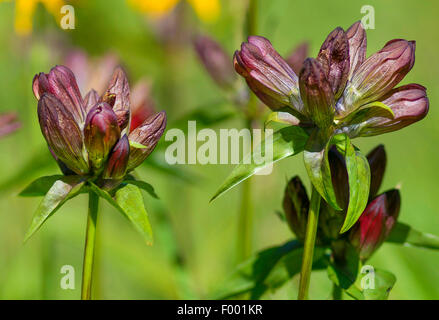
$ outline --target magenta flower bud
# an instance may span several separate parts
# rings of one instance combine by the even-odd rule
[[[383,180],[384,174],[386,168],[387,158],[385,149],[383,145],[379,145],[369,152],[367,156],[368,162],[369,163],[371,176],[369,198],[374,198],[378,192]]]
[[[399,83],[412,68],[415,60],[415,42],[399,39],[395,39],[387,43],[382,49],[365,60],[353,75],[351,80],[346,89],[344,99],[344,105],[350,106],[350,110],[355,110],[360,106],[367,103],[376,101]]]
[[[308,56],[309,48],[309,44],[308,42],[304,42],[298,46],[290,53],[286,59],[286,61],[295,73],[295,74],[299,74],[302,68],[302,66],[304,61]]]
[[[132,170],[141,164],[149,155],[154,149],[161,137],[165,129],[166,125],[166,113],[162,111],[146,119],[141,126],[138,127],[129,134],[129,140],[141,144],[147,148],[132,148],[129,155],[128,167],[128,171]]]
[[[230,88],[234,85],[236,78],[231,59],[222,47],[221,45],[211,38],[206,36],[197,36],[194,42],[194,47],[197,54],[205,68],[213,80],[221,87],[226,89]]]
[[[285,189],[283,201],[283,207],[286,219],[289,226],[291,230],[297,237],[301,241],[303,241],[305,237],[309,205],[309,200],[307,195],[306,190],[302,183],[300,178],[296,176],[289,181]]]
[[[110,105],[113,109],[117,117],[117,120],[120,130],[123,131],[126,129],[129,130],[130,112],[130,90],[127,78],[125,73],[122,68],[118,67],[115,70],[108,86],[108,88],[103,96],[102,100]]]
[[[349,70],[349,74],[348,79],[352,76],[364,61],[366,57],[367,40],[366,33],[360,21],[355,22],[346,32],[346,34],[349,46],[349,59],[350,65]]]
[[[84,156],[84,150],[81,130],[78,124],[75,120],[70,110],[59,101],[56,97],[49,93],[45,92],[40,97],[38,104],[38,117],[42,133],[47,142],[49,147],[59,160],[67,166],[71,170],[80,175],[88,173],[88,164]]]
[[[347,37],[345,32],[342,28],[338,27],[328,35],[321,47],[317,59],[325,73],[326,78],[330,84],[336,100],[342,95],[349,75],[349,46]]]
[[[250,36],[247,43],[242,43],[240,51],[236,51],[234,57],[235,70],[246,79],[248,85],[253,92],[269,107],[273,110],[278,110],[288,105],[295,112],[303,115],[303,106],[300,100],[297,76],[288,64],[273,48],[269,40],[259,36]]]
[[[349,241],[358,252],[361,260],[366,260],[377,250],[389,235],[395,225],[400,209],[400,195],[398,190],[391,190],[376,197],[366,208],[354,226],[349,232]]]
[[[335,110],[334,105],[334,95],[331,86],[326,77],[324,70],[316,59],[309,58],[304,61],[302,70],[299,77],[300,93],[303,101],[306,114],[311,118],[316,125],[321,128],[328,128],[333,122]]]
[[[0,138],[10,134],[17,130],[21,125],[17,118],[17,114],[13,112],[9,112],[11,113],[0,114]]]
[[[114,147],[110,155],[109,155],[105,169],[103,173],[103,178],[108,179],[121,180],[125,176],[127,168],[130,150],[130,147],[128,137],[125,135],[121,137]]]
[[[49,74],[40,73],[33,78],[33,91],[35,96],[39,101],[44,93],[50,93],[60,101],[70,112],[77,123],[82,124],[85,118],[83,101],[74,75],[71,70],[64,66],[56,66],[50,70]]]
[[[84,137],[85,145],[88,151],[90,161],[93,165],[94,168],[98,169],[102,167],[110,151],[118,140],[120,136],[120,130],[117,122],[117,118],[115,113],[107,103],[101,102],[91,109],[87,115],[84,130]]]
[[[381,101],[392,109],[394,116],[375,114],[373,109],[367,111],[363,116],[366,120],[360,124],[361,130],[359,134],[361,136],[372,136],[401,129],[411,124],[421,120],[427,115],[429,108],[429,100],[426,94],[426,88],[417,84],[408,84],[392,90],[383,97]]]

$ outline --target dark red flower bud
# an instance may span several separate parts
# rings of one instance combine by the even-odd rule
[[[335,111],[334,104],[334,95],[331,86],[326,77],[325,72],[318,61],[312,58],[307,58],[304,63],[299,77],[300,89],[300,93],[303,101],[306,114],[312,119],[315,124],[321,128],[325,128],[331,125],[333,121]]]
[[[369,152],[367,156],[368,162],[369,163],[371,176],[369,198],[374,198],[378,192],[383,180],[384,174],[386,167],[387,159],[385,149],[383,145],[379,145]]]
[[[120,136],[120,130],[117,121],[116,115],[110,106],[107,103],[103,102],[98,104],[90,110],[87,116],[84,129],[84,141],[89,154],[89,159],[95,168],[98,169],[102,167],[110,151],[118,140]]]
[[[234,57],[235,70],[246,79],[247,83],[252,91],[269,107],[274,110],[278,110],[286,106],[290,107],[296,112],[301,114],[303,110],[303,106],[300,100],[297,76],[288,64],[273,48],[269,40],[259,36],[250,36],[247,43],[242,43],[240,51],[236,51]]]
[[[395,39],[387,43],[382,49],[365,60],[355,73],[353,74],[352,78],[345,91],[344,102],[346,106],[351,106],[352,110],[356,110],[360,106],[377,100],[399,83],[412,68],[415,60],[415,42],[399,39]]]
[[[103,178],[106,179],[122,180],[126,173],[129,156],[130,148],[128,137],[125,135],[121,137],[114,147],[110,155],[109,155],[105,169],[103,173]]]
[[[166,125],[166,114],[163,110],[144,121],[144,123],[134,130],[129,134],[129,140],[141,144],[147,148],[132,148],[130,152],[128,166],[128,171],[132,170],[141,164],[149,155],[153,151],[155,147],[162,135],[165,129]]]
[[[125,73],[122,68],[118,67],[115,70],[108,86],[107,90],[103,96],[103,101],[109,103],[112,107],[117,117],[117,121],[121,131],[123,131],[128,127],[129,131],[130,109],[130,90],[128,81]]]
[[[398,190],[391,190],[376,197],[366,208],[354,226],[349,232],[349,238],[350,242],[358,252],[361,260],[366,260],[375,252],[388,236],[396,223],[400,208],[400,195]]]
[[[84,103],[85,111],[88,113],[98,102],[100,98],[98,93],[93,89],[89,91],[84,98]]]
[[[349,70],[349,46],[347,37],[345,31],[339,27],[330,33],[322,45],[319,52],[317,59],[321,65],[325,73],[325,75],[332,88],[336,100],[342,95],[348,78]]]
[[[308,42],[304,42],[298,46],[290,53],[286,59],[286,61],[290,66],[296,74],[299,74],[302,68],[304,60],[308,57],[309,47],[309,46]]]
[[[426,88],[417,84],[408,84],[392,90],[381,99],[383,103],[392,109],[394,116],[376,114],[373,109],[369,110],[362,115],[362,119],[366,119],[360,125],[360,136],[372,136],[401,129],[411,124],[421,120],[427,115],[429,108],[429,100],[426,94]]]
[[[349,46],[349,59],[350,65],[348,78],[352,78],[351,77],[364,61],[366,57],[367,40],[366,33],[362,25],[361,21],[357,21],[346,31],[346,35],[348,40]]]
[[[309,200],[307,195],[306,190],[299,177],[297,176],[289,181],[285,189],[283,201],[283,207],[286,219],[289,226],[292,232],[296,235],[299,240],[303,241],[305,237],[309,205]]]
[[[36,98],[40,99],[44,93],[50,93],[60,101],[71,113],[77,123],[82,124],[85,118],[83,101],[74,75],[71,70],[64,66],[56,66],[50,70],[49,74],[40,73],[33,78],[33,91]]]
[[[69,109],[60,102],[56,97],[49,93],[43,93],[40,97],[38,104],[38,116],[41,130],[52,152],[71,170],[78,174],[84,174],[88,173],[88,164],[84,156],[82,133],[80,128]]]
[[[194,47],[197,54],[205,68],[213,80],[221,87],[226,89],[230,88],[234,85],[236,78],[231,59],[219,43],[207,36],[197,36],[194,42]]]

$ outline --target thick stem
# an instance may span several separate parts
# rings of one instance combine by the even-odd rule
[[[309,209],[306,233],[304,245],[304,249],[302,261],[302,265],[300,278],[298,300],[304,300],[308,299],[308,291],[310,282],[310,278],[312,269],[313,257],[316,236],[320,205],[321,197],[313,185],[312,190],[311,200]]]
[[[247,180],[243,182],[242,189],[242,200],[241,205],[239,225],[238,232],[238,256],[239,262],[241,262],[250,256],[252,251],[253,229],[253,208],[251,194],[251,179],[247,179]]]
[[[257,31],[257,16],[258,0],[249,0],[248,6],[247,17],[247,21],[246,30],[247,36],[256,35]]]
[[[332,292],[333,300],[342,300],[342,289],[338,286],[335,284],[333,284],[333,290]]]
[[[96,226],[98,210],[99,197],[95,193],[91,192],[89,194],[89,205],[87,223],[83,265],[82,283],[81,300],[90,300],[91,298],[92,283],[93,265],[95,244],[96,232]]]

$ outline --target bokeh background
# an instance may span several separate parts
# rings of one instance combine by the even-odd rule
[[[223,0],[181,1],[172,9],[176,1],[146,1],[154,5],[136,6],[136,1],[115,0],[69,1],[75,8],[76,30],[61,30],[49,6],[60,1],[42,1],[24,0],[20,5],[14,1],[0,1],[0,112],[17,111],[22,125],[20,130],[0,141],[0,299],[79,299],[85,231],[87,198],[83,195],[75,198],[49,219],[39,232],[24,245],[23,238],[40,198],[18,198],[19,190],[38,176],[58,173],[57,167],[38,160],[40,155],[48,152],[37,121],[36,104],[31,88],[33,74],[47,71],[56,64],[62,64],[66,53],[79,48],[95,59],[110,52],[118,56],[128,73],[132,84],[142,77],[148,77],[152,83],[151,96],[158,110],[166,110],[170,122],[199,107],[215,108],[225,98],[199,63],[191,44],[192,34],[206,33],[216,38],[232,54],[242,42],[246,0]],[[150,247],[145,245],[141,237],[123,217],[102,201],[99,219],[94,297],[100,299],[206,299],[235,268],[240,186],[209,205],[209,199],[231,170],[232,165],[179,165],[176,169],[189,177],[184,179],[156,169],[146,163],[137,173],[154,186],[161,200],[156,200],[145,194],[145,201],[153,226],[156,242]],[[267,37],[281,54],[288,54],[294,46],[305,40],[310,42],[311,55],[315,56],[328,33],[338,26],[346,28],[364,16],[360,11],[364,4],[375,8],[375,30],[368,30],[368,55],[376,51],[392,38],[404,38],[417,41],[415,66],[403,83],[416,82],[427,87],[431,109],[426,119],[401,131],[372,138],[356,140],[356,144],[366,152],[378,144],[385,144],[388,155],[388,167],[382,191],[400,184],[402,196],[400,220],[426,232],[439,234],[438,184],[439,176],[438,164],[439,114],[436,104],[439,100],[438,33],[438,3],[433,1],[387,0],[349,1],[260,0],[257,21],[259,34]],[[439,252],[385,244],[370,261],[371,265],[392,271],[398,277],[390,299],[439,299]],[[254,226],[254,251],[280,244],[292,238],[289,228],[274,213],[280,209],[286,178],[299,174],[306,180],[302,159],[298,156],[278,163],[272,175],[254,177],[253,202],[255,211]],[[331,286],[324,271],[313,275],[310,291],[312,298],[329,299]],[[75,290],[62,290],[60,267],[71,264],[76,270]],[[298,277],[281,289],[263,298],[293,299],[297,296]],[[234,118],[217,124],[214,128],[242,128],[242,120]],[[182,20],[175,28],[169,20],[177,11]],[[34,15],[25,5],[36,2]],[[25,24],[30,18],[34,25]]]

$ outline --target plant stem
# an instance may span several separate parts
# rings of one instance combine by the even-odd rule
[[[242,189],[242,198],[240,214],[238,240],[238,256],[239,262],[241,262],[250,256],[252,251],[253,227],[253,208],[251,194],[251,179],[247,179],[247,180],[243,182]]]
[[[342,289],[338,286],[335,284],[333,284],[333,290],[332,292],[333,300],[342,300]]]
[[[91,297],[93,266],[94,255],[96,232],[96,226],[98,210],[99,197],[91,191],[89,193],[89,206],[87,222],[83,265],[82,283],[81,300],[90,300]]]
[[[308,292],[312,267],[314,249],[318,222],[319,213],[321,197],[320,196],[316,189],[312,185],[312,192],[308,216],[307,226],[305,240],[304,245],[304,249],[302,261],[302,265],[300,278],[298,300],[308,300]]]

